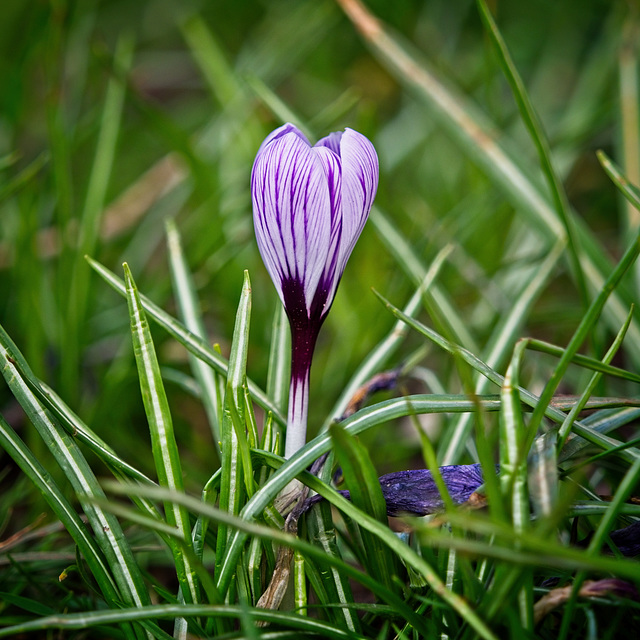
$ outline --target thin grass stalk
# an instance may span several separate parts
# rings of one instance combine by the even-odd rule
[[[94,252],[98,236],[102,213],[105,207],[107,189],[113,168],[125,96],[125,87],[118,78],[112,77],[108,83],[93,164],[89,176],[86,197],[79,221],[78,238],[78,246],[71,278],[65,335],[65,356],[62,360],[62,375],[68,389],[78,389],[79,359],[77,338],[83,324],[88,302],[90,273],[82,266],[83,255]],[[130,33],[126,33],[119,38],[114,56],[117,66],[125,70],[129,68],[133,59],[134,41]]]
[[[194,335],[179,322],[156,305],[143,295],[140,295],[141,304],[148,316],[155,321],[168,333],[188,350],[223,376],[228,377],[228,361],[199,337]],[[286,425],[286,420],[281,412],[267,395],[252,381],[248,378],[247,383],[250,392],[255,401],[266,410],[271,412],[275,420],[282,425]],[[117,292],[126,297],[126,287],[123,281],[110,271],[91,258],[86,255],[86,259],[94,270]]]
[[[624,160],[623,165],[626,175],[632,184],[640,184],[640,154],[638,150],[640,143],[640,115],[638,77],[638,46],[637,42],[640,29],[637,10],[629,10],[622,28],[622,40],[618,57],[619,85],[620,95],[619,108],[620,128],[620,142]],[[640,211],[629,202],[624,208],[626,230],[629,238],[637,234],[640,227]]]
[[[16,362],[23,361],[23,357],[4,330],[0,326],[0,362],[2,373],[8,385],[64,473],[81,503],[96,537],[97,542],[106,558],[118,587],[122,601],[133,606],[143,606],[149,603],[149,597],[141,573],[119,523],[115,517],[90,503],[91,498],[103,498],[104,494],[94,474],[74,441],[53,419],[51,415],[39,402],[18,370]]]
[[[297,630],[306,636],[316,636],[329,639],[344,640],[366,640],[365,636],[341,630],[320,620],[276,611],[225,604],[221,605],[154,605],[145,607],[121,609],[117,611],[94,611],[77,614],[68,614],[43,617],[33,621],[21,623],[0,629],[0,638],[13,638],[26,633],[48,629],[79,630],[101,625],[150,620],[172,620],[179,616],[240,619],[244,615],[249,616],[253,624],[259,621]],[[156,626],[159,639],[169,637]]]
[[[182,249],[180,236],[174,221],[168,221],[166,225],[166,231],[174,293],[176,297],[182,320],[186,328],[195,335],[206,341],[207,337],[192,277],[189,271]],[[220,459],[220,435],[218,407],[222,401],[218,396],[218,388],[215,377],[216,375],[208,365],[191,353],[189,353],[190,366],[201,390],[201,398],[212,434],[215,451]]]
[[[559,429],[557,451],[561,451],[566,441],[570,434],[572,425],[575,420],[584,407],[589,398],[597,386],[603,374],[597,371],[590,379],[579,400],[569,412]],[[621,328],[612,344],[603,358],[602,362],[606,365],[610,363],[619,349],[630,325],[634,309],[633,306],[630,310],[626,321]]]
[[[505,375],[501,393],[503,405],[500,417],[500,461],[501,481],[511,504],[511,514],[514,530],[520,533],[528,527],[530,515],[527,482],[527,468],[526,459],[519,458],[520,447],[526,438],[526,430],[522,413],[520,397],[518,392],[519,384],[519,372],[527,342],[521,341],[515,347],[512,359]],[[520,621],[523,628],[531,631],[533,627],[533,586],[531,573],[527,571],[520,578],[522,585],[518,594]]]
[[[575,232],[568,198],[559,176],[553,165],[550,146],[542,124],[535,110],[505,42],[484,0],[477,0],[480,15],[495,49],[504,74],[511,88],[522,119],[536,148],[542,170],[549,187],[558,217],[564,226],[570,262],[576,284],[585,308],[588,304],[588,294],[583,271],[581,265]]]
[[[220,509],[237,516],[244,500],[243,483],[243,469],[240,457],[238,435],[243,433],[245,427],[243,385],[245,379],[251,308],[251,287],[248,273],[245,271],[242,291],[237,311],[230,356],[222,420],[222,441],[221,445],[222,457],[219,503]],[[222,565],[228,558],[228,546],[231,533],[224,524],[218,526],[216,549],[216,576],[218,576]],[[240,555],[233,559],[234,570]]]
[[[563,251],[564,243],[559,241],[554,247],[517,296],[507,315],[498,322],[487,347],[486,363],[490,367],[496,369],[504,359],[522,327],[529,311],[549,280]],[[443,465],[454,464],[458,462],[463,452],[461,444],[467,441],[472,425],[471,416],[460,416],[450,430],[450,437],[445,438],[446,448],[442,449],[439,458]],[[486,393],[490,385],[490,381],[485,376],[480,376],[475,384],[474,392],[479,395]]]
[[[127,264],[123,265],[127,289],[132,338],[141,391],[149,428],[155,466],[160,485],[178,491],[183,490],[183,479],[179,451],[175,439],[171,414],[146,316],[141,304],[137,288]],[[189,559],[180,546],[173,545],[171,549],[182,594],[187,602],[195,604],[199,602],[199,581]],[[185,509],[177,507],[173,504],[165,504],[165,516],[168,523],[178,529],[185,540],[191,542],[191,530],[189,516]]]
[[[305,616],[307,615],[307,596],[306,581],[305,560],[303,555],[297,549],[294,554],[294,570],[293,574],[294,598],[295,611],[300,615]]]

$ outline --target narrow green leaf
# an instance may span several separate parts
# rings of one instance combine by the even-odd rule
[[[34,484],[70,535],[78,547],[107,602],[113,607],[119,599],[119,595],[101,551],[87,530],[85,525],[72,507],[50,475],[16,433],[0,414],[0,445]]]
[[[176,297],[182,321],[189,331],[206,342],[207,338],[192,278],[182,250],[180,236],[174,222],[169,220],[166,225],[167,240],[174,293]],[[211,367],[193,354],[189,353],[190,366],[201,390],[201,397],[212,433],[215,449],[220,458],[220,417],[217,410],[222,401],[218,396],[218,386],[215,378],[216,374]]]
[[[553,165],[549,143],[542,124],[531,102],[524,84],[511,57],[509,50],[484,0],[477,0],[477,2],[482,20],[498,55],[498,59],[511,88],[522,119],[536,148],[543,173],[548,183],[556,210],[558,216],[564,226],[573,274],[585,307],[588,302],[588,298],[584,275],[580,261],[579,249],[576,245],[576,241],[568,198],[561,181]]]
[[[142,606],[149,603],[148,593],[138,566],[118,521],[115,517],[90,502],[92,498],[103,498],[104,494],[93,472],[71,436],[62,429],[49,412],[41,405],[16,366],[16,362],[24,362],[24,358],[1,326],[0,329],[0,365],[7,384],[66,476],[83,507],[101,550],[108,562],[123,601],[134,606]]]
[[[346,485],[349,490],[352,503],[383,524],[387,524],[387,512],[386,503],[378,480],[378,476],[366,450],[354,437],[347,434],[338,424],[333,424],[329,430],[334,446],[336,457],[342,468]],[[365,530],[361,530],[362,545],[367,563],[366,570],[375,578],[387,586],[391,588],[397,573],[394,558],[383,543],[374,535]]]
[[[142,396],[150,432],[152,451],[160,485],[177,490],[183,490],[182,470],[179,453],[173,430],[173,425],[170,411],[151,334],[135,283],[126,262],[124,270],[134,352],[138,371]],[[177,573],[183,596],[188,603],[199,603],[199,585],[195,570],[180,546],[172,545],[172,550]],[[191,541],[189,515],[186,511],[171,504],[165,504],[165,516],[168,523],[178,529],[186,541]]]
[[[246,374],[246,362],[248,350],[251,307],[251,287],[248,272],[245,271],[242,291],[237,311],[230,356],[222,419],[221,445],[222,459],[221,470],[222,468],[219,503],[221,509],[233,515],[237,515],[244,498],[242,487],[243,483],[243,468],[240,457],[238,434],[244,437],[244,443],[246,445],[243,385]],[[227,549],[229,533],[223,524],[218,529],[216,552],[216,576],[227,557]],[[252,476],[247,479],[253,481]]]
[[[226,377],[228,373],[228,362],[216,350],[211,348],[207,343],[184,327],[181,323],[161,309],[144,296],[140,295],[141,304],[149,317],[155,321],[166,331],[188,350],[219,373]],[[286,420],[282,413],[265,393],[253,381],[247,380],[248,386],[252,396],[258,404],[266,410],[271,411],[274,417],[280,424],[285,425]],[[92,268],[117,292],[126,297],[126,288],[124,282],[110,271],[91,258],[86,256],[87,260]]]

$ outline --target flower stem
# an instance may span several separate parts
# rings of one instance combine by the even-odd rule
[[[308,368],[302,377],[291,375],[287,429],[286,433],[284,458],[288,459],[306,444],[306,438],[308,407],[310,368]]]
[[[308,326],[300,327],[291,322],[292,340],[292,350],[291,373],[287,428],[285,442],[285,452],[284,456],[287,460],[306,444],[309,389],[311,362],[320,326]]]

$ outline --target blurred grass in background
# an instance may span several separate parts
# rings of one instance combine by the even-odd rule
[[[376,211],[357,245],[320,338],[312,373],[309,431],[315,435],[357,366],[395,323],[370,288],[402,308],[440,250],[449,243],[454,247],[439,275],[432,321],[475,354],[486,352],[497,324],[509,311],[514,298],[552,250],[553,239],[478,162],[471,145],[445,128],[421,95],[368,48],[337,4],[329,0],[214,2],[151,0],[132,3],[4,0],[0,30],[0,320],[37,374],[125,459],[152,474],[149,438],[134,362],[126,303],[92,272],[83,255],[88,254],[119,275],[126,260],[142,293],[175,316],[165,238],[165,221],[175,220],[194,280],[209,338],[227,357],[245,268],[252,275],[253,307],[248,368],[251,378],[265,387],[272,317],[278,299],[258,254],[252,228],[249,177],[253,157],[265,135],[285,120],[293,120],[316,138],[349,125],[370,137],[379,152],[381,175]],[[606,275],[638,227],[637,215],[623,203],[594,155],[603,148],[637,184],[640,180],[637,93],[638,14],[636,4],[601,0],[562,2],[503,0],[490,5],[547,134],[555,166],[579,221],[596,244],[597,260]],[[488,115],[496,136],[534,186],[548,194],[537,154],[473,1],[462,0],[398,1],[371,0],[367,5],[447,85]],[[152,325],[184,464],[186,490],[198,490],[219,465],[204,411],[191,392],[187,352]],[[530,335],[565,345],[583,316],[586,302],[565,255],[522,321],[515,337]],[[422,465],[420,442],[413,429],[390,424],[361,436],[379,473]],[[432,348],[425,354],[421,375],[431,390],[457,393],[463,390],[453,357]],[[47,455],[4,385],[0,391],[1,411],[35,451]],[[543,356],[527,355],[524,377],[532,390],[539,391],[556,362]],[[601,357],[621,322],[600,323],[588,347],[591,355]],[[26,492],[7,458],[0,458],[4,492]],[[571,369],[560,391],[576,392],[588,377],[584,371]],[[612,388],[602,383],[596,395],[634,395],[635,387],[617,380]],[[423,340],[411,334],[392,367],[415,352]],[[640,343],[618,357],[620,366],[638,367]],[[624,284],[623,301],[636,299],[637,281],[630,277]],[[434,436],[456,422],[433,417]],[[504,372],[511,347],[492,365]],[[27,506],[23,525],[35,514]],[[13,519],[7,533],[21,524]]]
[[[5,328],[23,350],[33,369],[119,449],[138,446],[132,440],[146,437],[144,429],[136,429],[142,406],[134,379],[125,305],[92,274],[80,255],[87,252],[117,273],[127,259],[143,292],[164,308],[172,310],[163,221],[176,218],[212,341],[227,347],[244,268],[249,268],[255,288],[250,360],[252,377],[261,382],[266,374],[269,321],[277,299],[257,253],[252,229],[248,180],[253,156],[265,133],[282,122],[269,108],[279,99],[318,136],[349,125],[371,137],[379,152],[382,178],[377,202],[425,265],[449,241],[457,248],[440,278],[476,345],[486,342],[496,311],[509,302],[491,281],[513,274],[512,266],[539,257],[514,237],[527,232],[503,197],[413,97],[369,52],[334,2],[139,2],[8,2],[0,22],[0,153],[2,157],[1,278],[0,314]],[[547,130],[572,204],[613,254],[625,220],[618,220],[614,190],[595,159],[595,148],[620,151],[619,64],[628,9],[623,3],[499,2],[495,7],[501,28]],[[484,33],[473,2],[371,2],[370,9],[413,43],[438,71],[471,97],[501,127],[525,167],[535,167],[535,153]],[[361,359],[392,324],[370,292],[371,286],[401,304],[413,289],[370,223],[354,254],[321,339],[314,366],[310,423],[312,431]],[[529,318],[528,332],[561,343],[583,311],[573,286],[559,273]],[[185,452],[195,456],[193,474],[209,474],[207,433],[201,409],[176,386],[168,386],[182,400],[173,403]],[[159,335],[165,367],[184,370],[186,354]],[[434,353],[428,365],[438,370]]]

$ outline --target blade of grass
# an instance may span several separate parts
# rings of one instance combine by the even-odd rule
[[[350,492],[350,498],[354,505],[361,509],[383,524],[387,524],[387,512],[386,503],[374,467],[366,450],[354,437],[349,435],[337,424],[333,424],[329,429],[337,459],[342,468],[346,485]],[[370,575],[391,589],[398,570],[393,556],[379,539],[365,530],[361,530],[362,546],[366,560],[365,568]]]
[[[150,330],[137,288],[126,262],[123,266],[127,291],[133,345],[142,396],[150,432],[154,462],[160,485],[177,490],[183,490],[183,481],[180,457],[174,434],[171,415]],[[187,602],[197,604],[199,600],[199,581],[196,573],[182,547],[174,544],[171,549],[182,594]],[[165,507],[165,517],[170,525],[176,527],[187,541],[191,541],[189,515],[184,509],[168,503]]]
[[[589,381],[580,399],[570,411],[560,427],[558,434],[558,441],[557,445],[558,451],[561,451],[570,434],[572,425],[579,414],[583,409],[589,398],[597,386],[602,376],[602,372],[596,372]],[[619,349],[630,325],[633,313],[633,306],[630,310],[626,321],[618,333],[614,341],[602,360],[605,365],[610,363]]]
[[[185,260],[181,245],[180,235],[173,221],[168,221],[166,225],[166,231],[174,293],[176,297],[182,321],[187,329],[203,340],[207,340],[206,334],[192,278]],[[218,396],[218,386],[215,379],[215,374],[210,367],[194,355],[189,353],[190,366],[201,390],[201,399],[203,403],[213,438],[215,449],[220,459],[220,431],[219,427],[220,419],[217,409],[222,400]]]
[[[122,609],[116,612],[91,611],[85,613],[59,614],[17,624],[0,629],[0,638],[14,638],[25,633],[49,629],[73,630],[131,621],[160,620],[172,620],[179,616],[216,618],[220,617],[241,619],[243,615],[249,617],[254,625],[258,620],[296,630],[310,637],[315,636],[340,640],[366,640],[365,636],[346,632],[319,620],[283,612],[225,604],[221,605],[155,605],[130,609]],[[165,638],[169,637],[156,627],[156,633],[163,634],[155,637]]]
[[[251,306],[251,287],[248,272],[245,271],[242,291],[237,311],[230,356],[222,420],[221,467],[222,471],[219,500],[219,508],[235,516],[239,513],[244,497],[242,489],[243,467],[240,457],[239,434],[244,435],[245,426],[243,385],[246,374],[246,363],[248,350]],[[222,524],[218,529],[216,551],[216,577],[227,556],[230,533]],[[251,475],[248,480],[254,481]],[[246,445],[246,435],[244,439]]]
[[[84,322],[88,301],[90,272],[83,265],[83,255],[94,252],[100,227],[101,215],[105,208],[106,192],[113,168],[125,96],[125,85],[117,78],[112,77],[108,84],[94,159],[89,177],[86,196],[79,223],[78,236],[78,245],[73,268],[69,292],[69,302],[66,319],[64,348],[65,356],[62,360],[62,376],[68,389],[77,388],[79,371],[78,335]],[[115,63],[124,70],[128,70],[133,57],[134,41],[130,33],[121,36],[117,44],[114,59]]]
[[[93,577],[109,605],[114,608],[120,597],[108,567],[100,550],[88,532],[85,525],[63,494],[51,476],[0,414],[0,445],[38,489],[51,508],[53,512],[68,532],[77,546],[86,562]],[[128,633],[129,637],[134,637],[132,633]]]
[[[143,606],[149,603],[148,593],[141,574],[130,547],[116,518],[90,503],[90,498],[103,498],[104,494],[93,472],[72,438],[55,421],[49,412],[42,406],[20,374],[15,362],[22,359],[18,349],[0,326],[0,365],[7,384],[66,476],[81,503],[96,537],[97,541],[109,564],[123,601],[134,606]]]
[[[531,102],[524,84],[512,59],[506,44],[484,0],[477,0],[480,15],[496,51],[500,65],[512,91],[522,119],[536,148],[543,173],[547,181],[558,217],[564,226],[572,271],[584,306],[588,305],[588,294],[579,256],[579,248],[576,244],[576,239],[568,199],[561,181],[553,165],[549,143],[542,124]]]
[[[228,373],[228,361],[213,349],[204,341],[192,333],[174,318],[165,312],[143,295],[140,295],[141,304],[148,316],[155,321],[168,333],[188,350],[219,373],[226,377]],[[282,425],[286,425],[286,420],[282,414],[267,395],[253,381],[247,380],[249,391],[257,403],[266,410],[271,412],[276,420]],[[91,258],[87,256],[87,260],[93,269],[117,292],[126,297],[126,288],[124,282],[110,271]]]

